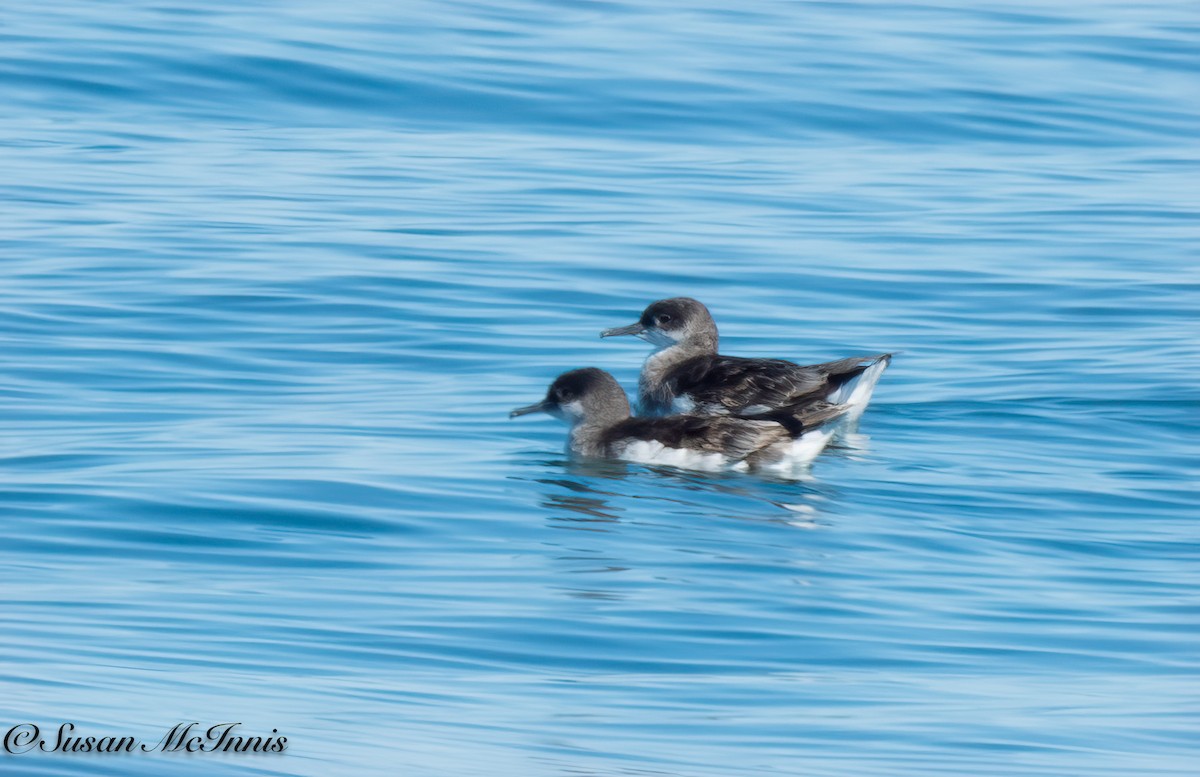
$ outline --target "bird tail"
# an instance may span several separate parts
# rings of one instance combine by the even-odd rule
[[[860,357],[829,363],[827,367],[832,379],[839,384],[825,399],[832,404],[849,406],[845,416],[847,421],[853,421],[860,417],[867,406],[877,383],[891,361],[892,353],[864,357]],[[837,378],[844,378],[839,383]]]

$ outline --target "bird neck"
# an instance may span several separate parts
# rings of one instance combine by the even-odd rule
[[[657,350],[647,357],[639,377],[639,399],[643,412],[662,414],[668,412],[672,400],[671,391],[666,385],[667,375],[676,367],[689,359],[699,356],[717,355],[717,338],[715,334],[706,334],[693,336]]]
[[[569,452],[578,456],[597,457],[602,456],[604,452],[602,442],[603,428],[593,424],[580,423],[574,426],[569,433],[568,444]]]
[[[584,456],[598,457],[606,455],[604,438],[606,432],[631,416],[627,404],[624,409],[613,407],[587,413],[571,426],[568,439],[568,448],[571,453]]]

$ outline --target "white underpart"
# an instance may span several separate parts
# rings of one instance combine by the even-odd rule
[[[793,440],[788,446],[783,446],[783,455],[778,459],[760,466],[762,470],[784,477],[800,477],[806,473],[810,464],[824,449],[835,434],[836,425],[831,425],[805,432],[800,438]]]
[[[657,441],[634,440],[629,442],[619,453],[618,458],[636,463],[665,465],[697,470],[716,471],[733,467],[740,463],[745,468],[744,462],[731,462],[724,455],[717,453],[708,453],[694,450],[668,447]]]
[[[836,404],[845,404],[851,406],[839,423],[852,423],[858,419],[866,409],[875,387],[888,364],[888,359],[880,359],[869,367],[855,379],[846,383],[828,396],[827,400]]]
[[[635,463],[665,465],[695,470],[714,471],[728,470],[745,471],[750,468],[746,460],[732,460],[724,454],[668,447],[657,441],[634,440],[627,443],[618,454],[618,458]],[[778,457],[759,466],[760,470],[786,477],[800,477],[806,473],[810,464],[828,444],[835,431],[834,427],[826,427],[806,432],[801,438],[775,446],[772,450]]]

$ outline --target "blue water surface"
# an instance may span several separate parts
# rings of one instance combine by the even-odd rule
[[[2,774],[549,776],[1195,775],[1200,758],[1200,448],[1200,10],[1190,2],[614,2],[54,0],[7,4],[0,16],[0,515],[0,733],[25,723],[156,741],[176,722],[242,722],[246,734],[288,736],[284,754],[0,754]],[[712,307],[727,352],[811,361],[899,350],[857,434],[823,455],[804,481],[569,463],[553,419],[505,417],[568,367],[605,366],[632,390],[646,344],[597,339],[659,297],[688,294]]]

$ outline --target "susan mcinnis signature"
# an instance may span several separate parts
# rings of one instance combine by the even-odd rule
[[[283,753],[287,746],[287,737],[278,735],[278,729],[272,729],[269,736],[249,735],[241,730],[242,723],[221,723],[205,727],[197,722],[176,724],[168,730],[155,742],[143,741],[131,736],[95,735],[79,733],[73,723],[62,723],[57,728],[45,731],[36,724],[26,723],[13,726],[3,731],[2,748],[5,753],[15,755],[37,752],[52,753],[114,753],[137,752],[190,753]]]

